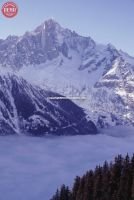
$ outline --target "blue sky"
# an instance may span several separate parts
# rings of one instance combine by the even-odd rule
[[[33,30],[37,26],[47,19],[54,17],[53,18],[57,21],[63,26],[70,29],[74,30],[80,34],[86,36],[91,36],[95,40],[100,43],[111,43],[119,49],[123,50],[134,56],[134,0],[27,0],[29,1],[21,0],[15,0],[19,7],[19,13],[17,17],[10,19],[6,18],[0,14],[0,38],[4,38],[10,35],[21,35],[28,30]],[[0,2],[0,6],[7,1],[3,0]]]

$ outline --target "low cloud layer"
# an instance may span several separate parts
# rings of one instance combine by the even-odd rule
[[[118,129],[108,130],[103,132],[103,134],[92,136],[91,135],[87,136],[59,137],[45,138],[21,137],[17,136],[9,137],[0,137],[0,199],[5,200],[38,200],[48,200],[53,194],[57,188],[63,183],[70,185],[73,183],[73,180],[76,175],[82,175],[87,170],[93,168],[97,164],[102,164],[106,160],[112,160],[114,156],[121,153],[124,154],[128,153],[132,154],[134,151],[133,145],[134,143],[134,129],[130,128],[116,128]]]

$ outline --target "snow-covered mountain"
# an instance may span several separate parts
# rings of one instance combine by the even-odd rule
[[[121,51],[117,50],[112,44],[104,45],[98,44],[89,37],[82,37],[75,32],[61,27],[58,23],[51,19],[42,24],[33,31],[27,32],[22,37],[10,36],[5,40],[0,40],[0,61],[1,69],[12,70],[16,73],[32,83],[48,90],[55,91],[65,96],[83,98],[81,99],[73,101],[85,109],[87,114],[97,125],[102,127],[110,125],[124,124],[134,124],[134,58]]]
[[[82,108],[79,107],[69,100],[60,101],[58,100],[54,100],[48,99],[48,97],[59,96],[59,95],[52,92],[43,90],[36,86],[33,86],[23,79],[11,74],[7,74],[5,75],[0,75],[0,135],[15,134],[15,133],[20,134],[29,134],[38,136],[43,135],[49,134],[56,135],[65,135],[88,134],[96,134],[97,130],[94,124],[89,120],[87,120],[86,116]]]

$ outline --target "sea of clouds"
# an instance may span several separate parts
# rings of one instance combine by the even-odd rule
[[[134,128],[128,127],[117,127],[119,128],[114,128],[101,131],[101,134],[93,136],[89,135],[85,136],[76,136],[50,137],[36,138],[38,137],[15,136],[10,136],[0,137],[0,199],[3,200],[49,200],[52,195],[54,194],[56,189],[63,183],[71,186],[76,175],[81,175],[88,170],[94,168],[98,164],[102,164],[106,160],[111,161],[116,155],[122,153],[124,156],[127,152],[131,155],[134,151]]]

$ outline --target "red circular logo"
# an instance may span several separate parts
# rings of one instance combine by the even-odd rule
[[[16,3],[12,2],[6,2],[2,7],[2,12],[5,17],[11,18],[16,16],[18,12],[18,5],[17,7]]]

